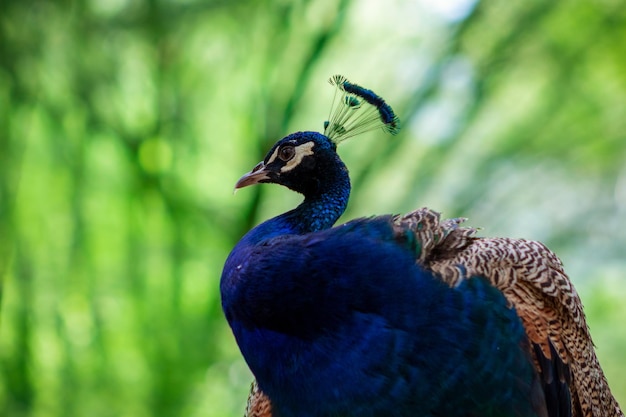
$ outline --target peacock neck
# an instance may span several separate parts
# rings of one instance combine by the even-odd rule
[[[332,227],[346,209],[349,197],[350,187],[349,182],[338,187],[337,185],[323,193],[313,196],[306,196],[304,201],[296,208],[276,218],[280,223],[285,222],[288,228],[292,230],[292,233],[303,234],[323,230]]]
[[[303,202],[296,208],[264,222],[253,229],[239,243],[244,245],[257,244],[264,240],[274,238],[281,235],[296,234],[304,234],[327,229],[333,226],[346,209],[350,193],[350,182],[347,169],[341,165],[333,175],[329,175],[326,183],[320,183],[316,190],[306,194]]]

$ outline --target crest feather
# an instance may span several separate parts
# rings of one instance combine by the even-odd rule
[[[394,135],[398,133],[400,127],[398,118],[391,107],[379,96],[372,91],[350,82],[344,76],[336,75],[329,79],[329,83],[337,88],[331,107],[329,118],[324,124],[324,135],[336,143],[340,142],[351,137],[380,127],[385,131]],[[341,96],[337,101],[337,90]]]

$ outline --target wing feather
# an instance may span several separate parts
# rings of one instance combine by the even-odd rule
[[[414,232],[417,240],[421,242],[421,251],[417,257],[418,262],[440,275],[445,282],[452,286],[457,285],[465,276],[480,275],[487,277],[503,294],[521,318],[529,338],[536,347],[532,352],[537,368],[541,371],[540,363],[545,360],[560,360],[571,373],[570,389],[572,405],[572,417],[613,417],[624,416],[611,392],[596,355],[579,296],[564,270],[560,259],[542,243],[523,239],[495,238],[475,238],[476,229],[459,226],[464,219],[454,219],[441,221],[439,213],[425,208],[394,219],[398,228],[409,226]],[[458,265],[463,265],[468,273],[461,275]]]
[[[244,417],[272,417],[272,411],[271,402],[269,398],[262,392],[255,379],[252,383],[250,391],[248,398],[246,409]]]

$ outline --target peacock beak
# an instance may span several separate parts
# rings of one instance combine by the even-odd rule
[[[237,182],[234,189],[239,189],[247,186],[256,184],[264,180],[270,179],[268,172],[265,168],[267,167],[263,161],[258,164],[249,172],[242,176]]]

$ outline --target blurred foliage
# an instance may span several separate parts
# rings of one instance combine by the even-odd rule
[[[619,0],[565,2],[485,0],[354,2],[348,0],[302,1],[97,0],[33,1],[4,0],[0,8],[0,273],[2,287],[0,334],[0,416],[237,416],[243,413],[250,377],[221,313],[218,286],[223,261],[239,237],[253,225],[298,203],[298,196],[279,187],[259,186],[231,195],[234,181],[261,159],[272,142],[294,130],[321,130],[333,94],[325,79],[337,72],[382,94],[403,119],[404,131],[393,139],[378,133],[346,142],[340,151],[352,173],[354,192],[346,218],[410,210],[427,204],[449,216],[466,216],[486,234],[541,239],[562,257],[583,298],[599,356],[618,400],[626,406],[626,293],[624,289],[626,258],[626,9]]]

